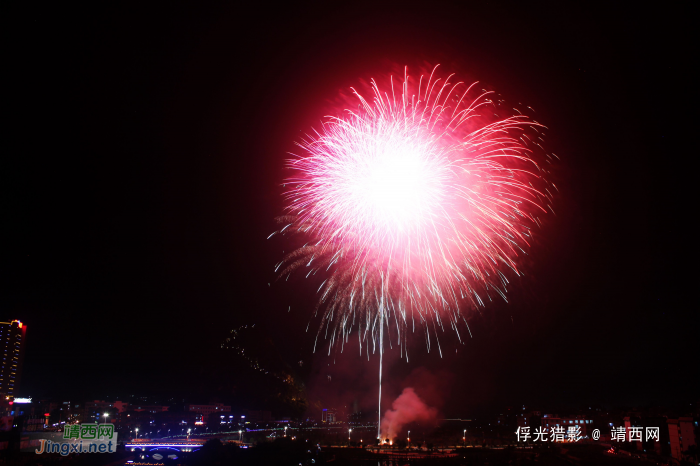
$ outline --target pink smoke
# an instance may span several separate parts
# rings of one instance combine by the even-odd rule
[[[435,419],[437,415],[437,409],[428,407],[415,392],[413,388],[408,387],[403,390],[400,396],[396,398],[392,404],[392,409],[387,411],[382,419],[381,432],[382,438],[394,439],[406,424],[417,421],[430,421]]]

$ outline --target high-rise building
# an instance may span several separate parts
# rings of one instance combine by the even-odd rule
[[[322,422],[326,423],[333,423],[337,421],[337,410],[335,409],[323,409],[322,412]]]
[[[683,452],[689,449],[692,445],[696,445],[696,442],[694,430],[694,422],[692,417],[681,417],[677,419],[669,419],[667,420],[669,432],[669,442],[671,446],[671,454],[673,458],[679,461],[684,458]]]
[[[18,320],[14,320],[10,322],[0,322],[0,354],[2,358],[0,368],[0,394],[4,397],[13,398],[19,389],[20,378],[24,352],[24,344],[26,333],[26,325],[24,325]]]

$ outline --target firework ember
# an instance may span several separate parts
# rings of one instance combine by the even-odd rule
[[[435,71],[412,81],[405,72],[402,83],[389,79],[385,89],[372,80],[369,99],[353,88],[358,108],[327,119],[320,130],[300,143],[301,153],[288,162],[295,175],[287,180],[287,215],[281,218],[281,233],[303,235],[308,243],[288,255],[277,267],[283,276],[302,269],[307,277],[318,272],[326,278],[319,289],[323,322],[318,334],[325,329],[331,348],[337,340],[343,345],[356,325],[361,351],[365,342],[381,355],[385,331],[405,351],[407,329],[414,330],[416,321],[422,324],[428,349],[437,338],[437,330],[448,324],[459,334],[459,321],[466,322],[461,311],[483,305],[497,294],[504,299],[509,276],[520,276],[519,260],[530,244],[532,227],[538,224],[538,215],[547,211],[551,195],[543,166],[542,126],[514,109],[503,116],[503,107],[491,92],[479,91],[476,86],[437,77]]]

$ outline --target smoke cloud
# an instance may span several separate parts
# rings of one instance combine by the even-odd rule
[[[381,433],[382,438],[394,439],[405,424],[413,422],[427,422],[435,420],[437,416],[437,409],[429,407],[424,402],[416,393],[412,387],[407,387],[403,391],[392,403],[392,408],[386,412],[382,420]]]

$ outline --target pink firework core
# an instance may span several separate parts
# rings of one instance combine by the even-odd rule
[[[382,147],[378,147],[368,156],[344,168],[347,172],[338,177],[339,184],[346,182],[341,188],[347,193],[351,217],[358,218],[365,217],[364,222],[367,228],[377,233],[381,238],[408,232],[414,227],[421,225],[430,212],[439,205],[444,193],[444,186],[440,179],[447,172],[439,159],[432,159],[415,140],[407,139],[392,141],[382,141]]]
[[[288,181],[286,226],[280,232],[303,234],[308,244],[286,257],[283,274],[302,267],[310,269],[306,276],[321,270],[330,276],[321,287],[321,302],[327,304],[325,317],[347,333],[356,313],[364,315],[368,327],[379,314],[392,315],[405,324],[409,314],[431,315],[441,322],[441,314],[447,314],[454,323],[459,315],[459,301],[466,299],[473,305],[483,305],[485,296],[495,293],[505,297],[506,273],[519,274],[518,258],[529,245],[532,226],[536,225],[550,197],[544,171],[537,159],[545,153],[540,145],[543,127],[522,114],[500,117],[502,103],[489,92],[475,92],[475,86],[436,77],[433,73],[412,82],[406,74],[399,88],[391,79],[383,90],[372,80],[370,101],[353,88],[358,108],[328,119],[318,131],[298,145],[304,150],[288,163],[295,173]]]
[[[326,134],[307,148],[314,153],[312,157],[302,159],[294,165],[307,175],[298,181],[299,187],[296,191],[304,198],[302,203],[311,207],[306,218],[322,221],[324,231],[332,230],[335,238],[347,241],[362,237],[361,243],[355,246],[375,248],[375,253],[389,252],[395,245],[424,229],[432,214],[442,203],[449,174],[448,160],[436,151],[434,142],[418,127],[408,126],[389,115],[367,121],[352,116],[350,120],[335,120],[325,125]]]

